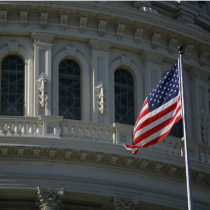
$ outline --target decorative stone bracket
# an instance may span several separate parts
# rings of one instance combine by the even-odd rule
[[[64,194],[64,190],[63,188],[59,189],[50,189],[52,188],[47,189],[43,189],[38,187],[37,194],[37,200],[38,200],[37,204],[40,208],[40,210],[58,210],[60,208],[62,199],[63,199]]]
[[[46,89],[46,85],[50,83],[50,81],[46,79],[47,76],[43,73],[42,73],[40,78],[36,81],[39,87],[38,88],[39,91],[40,105],[43,107],[47,106],[48,95],[47,94],[48,91]]]
[[[95,86],[96,91],[100,94],[97,94],[98,100],[99,100],[98,105],[99,103],[99,112],[102,114],[106,113],[105,112],[105,105],[106,105],[105,101],[106,97],[105,96],[105,92],[107,92],[106,87],[105,89],[104,85],[102,81],[96,88]]]

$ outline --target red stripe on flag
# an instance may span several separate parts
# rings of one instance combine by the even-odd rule
[[[179,104],[180,98],[180,96],[178,100],[178,101],[165,109],[162,111],[151,117],[144,121],[137,127],[135,129],[133,136],[135,136],[135,133],[140,129],[150,124],[150,123],[155,121],[167,114],[173,110],[176,109],[178,102]]]
[[[145,139],[151,135],[155,133],[168,125],[172,122],[173,122],[174,118],[177,117],[177,113],[180,111],[181,107],[182,106],[179,106],[176,111],[176,112],[173,117],[172,117],[156,126],[151,128],[151,129],[141,135],[134,139],[133,138],[133,144],[136,144]],[[134,138],[134,136],[132,137]]]

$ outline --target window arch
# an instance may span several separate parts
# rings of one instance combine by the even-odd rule
[[[59,65],[59,115],[64,117],[64,119],[68,119],[81,120],[81,71],[79,66],[75,61],[71,60],[63,60]]]
[[[115,83],[114,81],[115,87],[115,122],[125,124],[134,125],[134,81],[132,75],[127,71],[123,69],[119,69],[114,72]]]
[[[24,64],[23,60],[19,57],[14,55],[11,55],[6,57],[2,60],[1,67],[1,90],[0,115],[19,116],[23,116],[24,114]]]

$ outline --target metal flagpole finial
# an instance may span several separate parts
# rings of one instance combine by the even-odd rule
[[[179,53],[177,54],[183,54],[183,51],[184,47],[180,45],[181,46],[178,46]]]

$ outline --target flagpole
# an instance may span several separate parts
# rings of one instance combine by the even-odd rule
[[[182,109],[182,117],[183,123],[184,139],[185,157],[186,176],[187,192],[188,206],[188,210],[193,210],[193,201],[191,183],[191,178],[190,167],[189,150],[188,141],[187,122],[186,111],[185,98],[184,87],[184,83],[183,64],[183,46],[179,46],[178,48],[179,52],[178,63],[179,76],[180,86]]]

